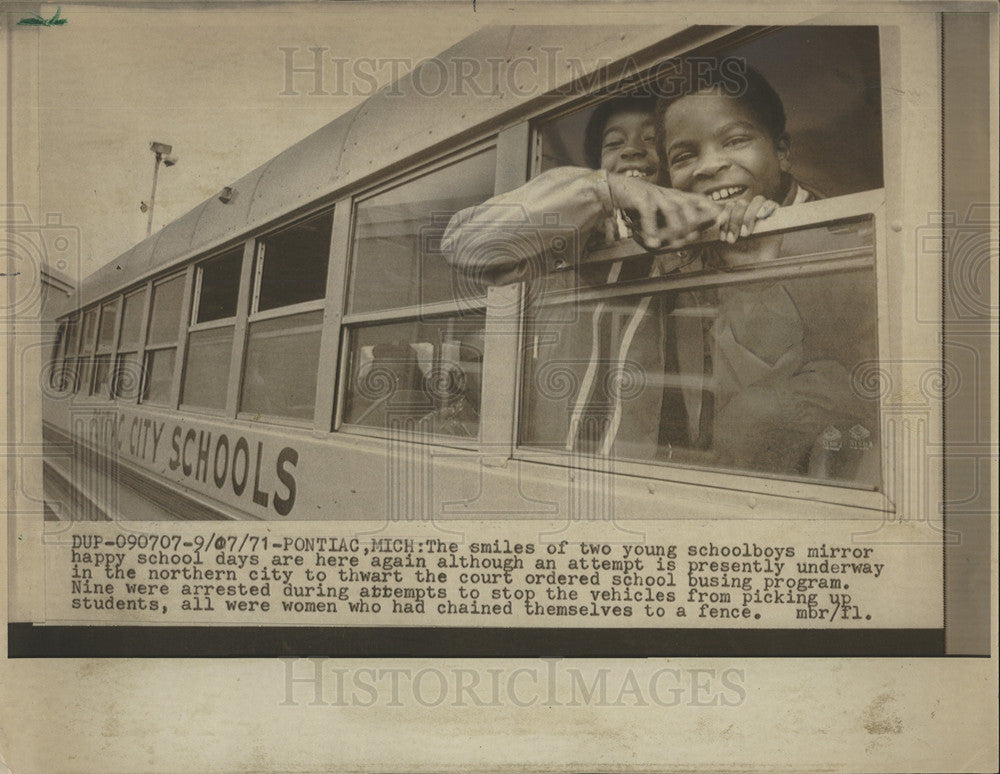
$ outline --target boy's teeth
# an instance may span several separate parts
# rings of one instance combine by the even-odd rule
[[[712,192],[711,197],[713,200],[718,201],[730,198],[730,197],[740,193],[744,190],[742,187],[730,187],[728,188],[719,190]]]
[[[631,177],[645,177],[645,174],[641,170],[635,169],[626,170],[624,174]]]

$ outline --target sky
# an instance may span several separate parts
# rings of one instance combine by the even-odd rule
[[[53,212],[79,231],[81,277],[93,272],[145,237],[147,217],[139,205],[150,198],[154,160],[148,144],[154,140],[172,144],[178,163],[160,169],[156,193],[154,232],[278,153],[362,101],[372,89],[371,83],[347,78],[338,81],[332,58],[407,57],[416,62],[441,52],[476,30],[490,16],[455,6],[410,6],[340,3],[316,10],[318,6],[198,11],[62,6],[63,27],[15,29],[13,35],[37,34],[38,212],[35,221]],[[312,94],[312,76],[295,76],[292,95],[286,94],[286,48],[292,48],[295,66],[313,64],[312,46],[325,46],[322,89],[330,94]],[[391,66],[370,68],[381,84],[391,79]],[[441,21],[427,25],[428,15],[437,13]],[[44,6],[41,13],[50,17],[56,8]],[[15,57],[30,49],[14,47]]]

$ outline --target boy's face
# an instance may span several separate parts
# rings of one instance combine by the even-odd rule
[[[739,199],[750,201],[756,194],[780,202],[782,191],[782,172],[788,169],[788,143],[786,137],[775,141],[740,100],[715,92],[702,92],[681,98],[669,107],[664,116],[665,167],[672,186],[680,190],[704,194],[716,201]]]
[[[601,168],[607,171],[622,173],[655,181],[659,174],[659,159],[656,147],[655,126],[653,116],[645,111],[625,111],[612,114],[605,124],[602,137],[601,154]]]

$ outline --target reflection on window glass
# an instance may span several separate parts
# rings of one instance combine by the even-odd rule
[[[67,322],[67,343],[65,351],[67,355],[73,355],[78,352],[79,344],[79,318],[75,315]]]
[[[185,406],[204,408],[220,409],[225,407],[233,337],[233,326],[193,332],[189,334],[181,402]]]
[[[426,433],[471,438],[478,437],[482,373],[483,319],[465,318],[423,322],[395,323],[362,327],[352,331],[350,338],[351,357],[345,401],[344,422],[351,424],[383,429],[399,427]]]
[[[110,355],[100,355],[95,358],[93,384],[91,394],[97,396],[105,398],[109,396],[110,376]]]
[[[57,361],[60,355],[63,351],[63,346],[65,342],[67,330],[67,322],[62,320],[59,324],[56,336],[54,340],[50,360],[54,363]]]
[[[880,487],[878,396],[867,390],[863,373],[877,363],[876,287],[873,270],[856,263],[871,258],[873,238],[869,220],[756,238],[733,247],[693,248],[692,278],[705,277],[701,287],[642,296],[611,297],[582,304],[541,307],[529,325],[520,433],[523,445],[616,457],[848,483],[865,488]],[[745,265],[741,282],[711,282]],[[778,268],[788,274],[754,279],[758,271]],[[808,266],[825,271],[800,276]]]
[[[57,370],[58,375],[53,386],[61,391],[70,392],[75,392],[77,389],[77,383],[79,366],[77,358],[67,358],[61,370]]]
[[[322,310],[252,323],[249,327],[240,410],[268,416],[311,419],[313,415],[321,334]]]
[[[142,315],[145,298],[145,290],[125,295],[120,338],[119,349],[137,349],[141,333]]]
[[[460,209],[483,202],[494,194],[495,151],[490,150],[458,162],[366,200],[357,206],[352,265],[352,278],[349,311],[359,312],[450,300],[456,296],[450,269],[436,248],[450,216]]]
[[[177,340],[184,286],[184,276],[178,276],[167,281],[155,285],[153,289],[152,308],[147,339],[148,345],[174,344]]]
[[[243,248],[238,248],[200,265],[198,269],[199,275],[199,286],[198,305],[195,321],[199,323],[232,317],[236,314],[243,253]]]
[[[176,350],[172,348],[147,352],[144,373],[145,378],[141,402],[162,405],[169,405]]]
[[[80,350],[85,353],[90,353],[94,352],[96,327],[97,326],[99,309],[95,308],[86,311],[83,318],[82,345]]]
[[[91,378],[93,371],[93,357],[78,357],[77,364],[77,376],[75,384],[75,389],[77,393],[85,395],[89,393]]]
[[[326,213],[318,217],[263,239],[260,248],[264,251],[260,275],[257,311],[261,311],[322,298],[325,291],[332,225],[332,213]]]
[[[109,349],[113,344],[118,305],[118,301],[116,300],[104,304],[101,309],[100,325],[98,337],[98,349],[103,350]]]
[[[129,400],[135,398],[141,382],[138,352],[118,354],[116,361],[112,384],[112,393],[114,397]],[[169,382],[167,388],[169,389]]]

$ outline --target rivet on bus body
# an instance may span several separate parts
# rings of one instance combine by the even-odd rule
[[[898,233],[902,231],[903,227],[902,223],[898,221],[894,221],[891,225],[892,230]]]

